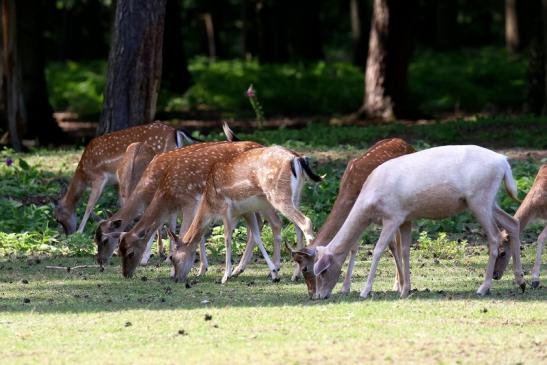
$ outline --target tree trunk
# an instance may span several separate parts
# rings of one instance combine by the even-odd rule
[[[509,53],[515,53],[519,50],[520,46],[520,42],[519,29],[518,19],[517,0],[505,0],[505,32],[506,48]]]
[[[531,36],[530,43],[530,50],[528,62],[527,104],[524,111],[539,114],[544,112],[546,103],[545,100],[546,90],[545,71],[545,51],[546,47],[544,43],[544,26],[546,15],[544,15],[544,10],[547,6],[545,0],[530,0],[530,12],[529,27]]]
[[[191,77],[188,70],[187,61],[184,48],[184,44],[182,31],[181,4],[181,0],[167,0],[163,46],[162,87],[172,92],[183,94],[188,89],[191,83]]]
[[[166,0],[118,0],[117,4],[108,66],[107,83],[105,90],[103,108],[98,129],[98,135],[153,121],[155,113],[162,68],[162,49],[166,4]]]
[[[281,2],[286,10],[290,15],[290,23],[288,28],[289,42],[289,52],[292,60],[309,62],[323,59],[324,55],[321,37],[320,10],[320,0],[299,0],[289,4],[285,1]]]
[[[374,0],[368,54],[365,75],[365,88],[364,103],[358,114],[371,119],[389,121],[394,120],[397,114],[403,111],[408,65],[412,49],[411,25],[412,14],[415,9],[415,1],[387,0]]]
[[[368,46],[367,42],[370,28],[370,24],[367,20],[368,18],[366,15],[368,8],[366,1],[362,0],[350,0],[350,16],[352,36],[352,60],[354,65],[364,70],[365,66],[364,60],[367,58]]]
[[[456,0],[443,0],[441,1],[435,1],[434,5],[435,9],[435,48],[441,50],[451,49],[454,44],[454,35],[457,28],[457,8],[458,4]]]

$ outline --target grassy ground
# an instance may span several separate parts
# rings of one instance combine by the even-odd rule
[[[92,221],[83,234],[64,238],[52,217],[52,202],[75,169],[82,149],[54,150],[40,149],[28,154],[16,154],[8,150],[0,151],[0,159],[14,161],[11,166],[0,164],[0,363],[62,362],[71,363],[296,363],[468,363],[538,364],[547,362],[547,291],[544,286],[521,294],[514,286],[509,272],[492,287],[492,296],[477,298],[474,294],[484,275],[487,252],[479,225],[467,213],[444,221],[419,221],[414,232],[416,241],[411,258],[413,287],[419,289],[407,300],[399,300],[391,290],[394,269],[388,254],[382,259],[373,299],[362,301],[357,297],[370,263],[370,252],[379,232],[378,228],[366,230],[354,280],[354,291],[348,296],[334,295],[330,300],[318,302],[308,300],[305,284],[289,282],[290,263],[284,262],[281,283],[273,284],[267,280],[265,263],[258,261],[240,277],[221,285],[223,253],[222,230],[215,227],[209,239],[208,252],[214,264],[204,278],[198,278],[191,289],[170,281],[167,268],[154,258],[151,266],[140,268],[134,280],[121,279],[118,260],[102,274],[95,269],[83,269],[70,272],[46,269],[47,265],[70,266],[93,263]],[[327,176],[323,183],[306,186],[303,208],[318,229],[326,217],[338,191],[338,180],[348,159],[359,154],[381,137],[402,136],[420,148],[441,144],[473,142],[499,149],[513,157],[511,163],[521,196],[529,189],[540,164],[547,162],[544,119],[524,117],[469,120],[423,126],[392,125],[367,127],[332,127],[316,123],[304,129],[264,131],[241,136],[268,144],[282,144],[313,156],[317,163],[314,169]],[[528,279],[534,256],[534,242],[542,226],[534,223],[523,234],[523,265]],[[103,195],[95,212],[99,217],[106,217],[116,210],[116,190],[111,188]],[[235,234],[235,253],[241,254],[246,235],[241,227]],[[512,214],[518,205],[502,193],[500,199],[503,208]],[[286,225],[284,241],[294,241],[293,227]],[[271,245],[271,234],[267,229],[264,237],[267,245]]]
[[[243,274],[224,285],[218,284],[223,265],[215,265],[189,289],[170,281],[166,265],[153,265],[140,269],[134,279],[121,279],[117,260],[102,273],[93,268],[70,272],[44,269],[46,265],[72,265],[92,263],[92,258],[62,258],[52,257],[0,260],[0,363],[12,364],[57,362],[66,363],[270,363],[274,364],[343,363],[467,363],[538,364],[547,362],[547,291],[545,287],[520,293],[509,274],[494,284],[491,296],[479,298],[474,295],[485,271],[486,247],[469,248],[463,256],[452,260],[425,258],[418,249],[412,252],[413,284],[418,290],[407,300],[399,300],[391,288],[394,271],[388,254],[382,259],[373,298],[365,301],[358,298],[366,270],[370,265],[369,246],[365,246],[361,252],[353,282],[353,291],[349,296],[335,295],[327,301],[309,301],[304,284],[289,281],[290,263],[284,262],[282,282],[275,284],[268,282],[266,264],[258,262]],[[524,266],[530,268],[533,257],[532,246],[524,250]]]

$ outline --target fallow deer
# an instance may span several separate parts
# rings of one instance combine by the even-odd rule
[[[203,149],[221,144],[226,144],[226,142],[207,142],[187,146],[176,150],[156,155],[153,160],[149,163],[129,198],[121,208],[113,215],[108,219],[99,222],[95,232],[95,242],[97,246],[97,262],[101,265],[106,264],[112,255],[118,244],[120,233],[129,227],[143,213],[144,209],[148,206],[166,173],[176,167],[180,167],[180,161],[184,162],[184,155]],[[176,215],[172,215],[170,225],[171,229],[175,229]]]
[[[242,152],[263,147],[255,142],[221,142],[212,144],[201,144],[197,146],[207,145],[206,147],[190,149],[192,146],[167,153],[156,157],[150,166],[154,169],[159,169],[153,163],[162,158],[169,160],[168,165],[163,169],[152,199],[138,222],[130,231],[122,233],[119,237],[119,253],[122,259],[123,276],[129,277],[133,274],[147,248],[147,244],[155,231],[166,221],[171,217],[182,211],[183,221],[181,232],[185,232],[192,221],[193,217],[207,180],[208,173],[217,162],[229,160]],[[206,257],[204,247],[203,234],[197,239],[202,242],[201,258],[202,262],[200,274],[204,273],[207,267]]]
[[[401,298],[407,297],[410,290],[410,266],[409,261],[412,221],[420,218],[441,219],[455,215],[468,208],[481,224],[488,238],[490,256],[483,283],[476,293],[483,296],[489,292],[501,237],[498,226],[504,227],[509,233],[513,255],[515,280],[523,291],[525,287],[520,260],[519,222],[500,208],[496,202],[496,196],[502,180],[510,197],[517,199],[517,190],[507,158],[490,150],[476,146],[443,146],[409,154],[388,161],[379,166],[370,174],[346,220],[338,232],[326,247],[317,247],[317,261],[314,266],[314,273],[317,277],[317,298],[325,298],[329,296],[339,277],[342,265],[350,249],[354,247],[363,230],[372,223],[382,222],[383,228],[373,253],[372,263],[367,282],[360,295],[365,299],[370,293],[380,257],[396,232],[400,229],[404,274]]]
[[[313,267],[316,254],[316,247],[325,246],[331,241],[346,219],[357,198],[366,179],[376,167],[389,160],[403,155],[415,152],[414,148],[403,140],[398,138],[393,138],[379,141],[371,147],[365,154],[350,161],[340,181],[339,192],[331,211],[312,244],[299,251],[291,249],[293,260],[298,263],[305,279],[310,297],[315,295],[316,278],[313,272]],[[402,260],[399,246],[401,242],[397,239],[389,245],[395,261],[397,270],[394,287],[395,291],[402,289]],[[348,266],[343,285],[342,292],[347,294],[350,290],[352,270],[354,266],[357,251],[357,247],[351,250]]]
[[[520,234],[524,230],[529,223],[536,219],[547,221],[547,165],[542,165],[539,170],[532,186],[525,198],[522,202],[514,216],[519,222]],[[547,223],[539,235],[537,241],[535,263],[532,270],[532,287],[537,288],[540,282],[539,279],[542,260],[542,254],[545,242],[547,239]],[[500,279],[507,266],[511,253],[508,240],[504,239],[504,252],[498,256],[494,272],[494,279]]]
[[[259,247],[263,247],[255,214],[252,213],[275,208],[301,229],[308,244],[313,240],[312,224],[309,218],[302,214],[296,205],[306,178],[316,181],[322,180],[311,171],[306,158],[279,146],[252,149],[240,154],[230,160],[217,163],[210,172],[204,192],[194,219],[187,232],[178,243],[172,258],[176,281],[184,282],[193,264],[194,251],[208,225],[217,217],[223,220],[226,249],[226,267],[222,282],[226,282],[232,274],[231,253],[232,233],[239,216],[244,216]],[[273,275],[277,275],[277,270],[268,263]],[[239,266],[236,272],[241,272],[245,267]]]
[[[106,185],[117,183],[117,171],[120,167],[121,162],[129,144],[136,142],[145,142],[157,153],[168,151],[182,146],[190,137],[185,133],[159,122],[155,122],[150,124],[133,127],[94,138],[86,147],[66,192],[56,205],[55,210],[55,218],[62,226],[67,235],[75,232],[77,224],[76,207],[87,186],[91,186],[91,190],[84,215],[79,225],[78,232],[83,232],[87,221],[97,201]]]

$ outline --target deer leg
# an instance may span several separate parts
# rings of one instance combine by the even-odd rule
[[[152,252],[152,247],[155,237],[156,236],[152,234],[147,243],[146,248],[141,259],[140,264],[141,265],[146,266],[151,256]]]
[[[542,259],[542,254],[545,242],[547,239],[547,224],[543,230],[538,237],[537,243],[535,263],[533,267],[532,274],[532,287],[536,289],[539,285],[539,281],[540,271]]]
[[[403,275],[402,286],[401,283],[401,279],[399,279],[400,291],[400,298],[404,298],[408,297],[411,288],[410,279],[410,254],[411,232],[412,225],[411,222],[405,222],[399,227],[400,237],[400,245],[402,249],[402,256],[404,265],[403,266]],[[397,265],[398,258],[394,254],[399,276],[400,274],[400,270],[399,265]]]
[[[244,217],[251,229],[253,239],[256,244],[259,248],[270,270],[271,274],[272,281],[277,282],[279,281],[279,277],[278,272],[275,266],[271,260],[269,256],[261,239],[259,228],[256,218],[256,214],[245,214]]]
[[[385,250],[390,242],[392,241],[395,234],[399,226],[400,222],[395,221],[391,220],[384,220],[383,224],[383,228],[378,241],[373,252],[372,265],[367,280],[366,284],[360,294],[361,298],[367,298],[370,293],[372,289],[372,286],[381,255]]]
[[[493,211],[493,207],[486,207],[479,202],[476,206],[469,204],[469,207],[471,211],[483,228],[487,236],[489,248],[489,258],[485,274],[485,277],[483,282],[476,293],[482,296],[489,293],[493,277],[495,262],[498,255],[499,245],[501,241],[501,234],[498,228],[494,223]]]
[[[282,238],[281,234],[282,230],[282,222],[277,214],[274,209],[268,209],[263,212],[271,228],[273,236],[273,261],[276,268],[278,270],[280,269],[281,261],[281,248]],[[299,230],[300,234],[302,232]]]
[[[237,276],[244,272],[247,266],[251,260],[253,255],[253,251],[255,246],[255,239],[250,226],[248,222],[246,222],[247,226],[247,240],[244,252],[240,259],[240,261],[238,265],[232,274],[233,278]]]
[[[393,290],[401,293],[403,286],[404,282],[403,263],[402,254],[401,233],[397,232],[394,240],[389,244],[389,248],[393,256],[396,268],[395,280],[394,281]]]
[[[515,275],[515,281],[524,292],[526,286],[522,269],[520,248],[521,244],[520,239],[520,229],[518,221],[504,211],[496,204],[493,211],[494,215],[494,221],[508,232],[512,254],[514,277]]]
[[[192,223],[196,210],[196,206],[189,206],[182,209],[182,214],[183,218],[180,230],[179,236],[183,237],[188,230]],[[200,239],[200,268],[197,276],[205,275],[208,269],[208,261],[206,251],[206,241],[203,235]],[[176,215],[170,224],[176,225]]]
[[[351,289],[351,280],[354,267],[357,254],[358,250],[358,245],[357,245],[351,249],[350,254],[350,258],[349,258],[347,271],[344,279],[343,286],[341,291],[344,295],[345,294],[349,293]]]
[[[93,182],[87,204],[85,212],[77,232],[82,234],[86,224],[89,217],[103,190],[106,185],[108,180],[107,178],[103,178],[102,180],[98,180]]]
[[[158,255],[160,259],[161,260],[165,260],[167,256],[166,256],[162,238],[162,233],[161,228],[157,230],[157,237]]]
[[[224,233],[226,250],[225,261],[225,270],[224,275],[221,281],[222,284],[225,284],[230,277],[232,272],[232,264],[231,260],[232,250],[232,239],[234,227],[235,226],[233,218],[229,216],[230,212],[227,212],[223,219],[224,227]]]

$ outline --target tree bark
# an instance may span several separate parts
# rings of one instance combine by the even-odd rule
[[[435,12],[435,48],[441,50],[447,50],[454,46],[454,35],[457,28],[457,8],[458,4],[456,0],[443,0],[434,2]]]
[[[544,25],[546,16],[544,13],[547,7],[545,0],[530,0],[530,12],[529,27],[531,36],[530,43],[530,48],[528,64],[527,104],[525,108],[525,112],[530,112],[536,114],[541,114],[545,109],[546,88],[545,71],[545,55],[546,47],[544,43]]]
[[[516,53],[520,48],[520,40],[518,19],[517,0],[505,0],[505,32],[506,48],[509,53]]]
[[[370,24],[367,20],[368,18],[366,15],[368,8],[366,1],[362,0],[350,0],[350,17],[352,37],[352,61],[354,65],[364,70],[365,66],[364,60],[367,58],[368,46],[367,42],[370,28]]]
[[[395,120],[396,114],[403,111],[408,65],[412,49],[412,37],[411,37],[413,13],[415,9],[415,1],[391,0],[374,0],[368,54],[365,75],[365,92],[363,105],[358,113],[360,117],[364,116],[370,119],[389,121]]]
[[[116,6],[116,12],[110,52],[107,79],[107,84],[105,88],[103,108],[98,129],[98,135],[153,121],[156,109],[156,105],[161,77],[162,65],[162,47],[166,5],[166,0],[118,0]]]
[[[321,35],[320,12],[321,0],[299,0],[289,4],[285,1],[280,1],[290,16],[290,23],[288,29],[289,53],[292,60],[309,62],[318,60],[324,58],[323,48]]]
[[[172,92],[179,93],[184,93],[188,89],[191,84],[191,77],[188,68],[186,56],[184,48],[184,40],[182,32],[182,12],[180,0],[167,0],[163,46],[162,86],[164,88]]]
[[[19,65],[19,57],[17,43],[17,35],[16,0],[3,0],[2,5],[3,51],[3,60],[4,66],[3,68],[6,79],[6,103],[8,126],[8,130],[12,147],[17,151],[22,151],[23,148],[20,136],[21,132],[21,120],[26,120],[26,112],[22,98],[23,94],[22,89],[22,71]]]

